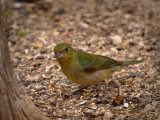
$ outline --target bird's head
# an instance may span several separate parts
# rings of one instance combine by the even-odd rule
[[[61,43],[57,45],[56,45],[54,49],[55,56],[59,63],[60,62],[68,62],[72,60],[75,56],[75,51],[69,44],[65,43]]]

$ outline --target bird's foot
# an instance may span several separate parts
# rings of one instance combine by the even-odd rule
[[[65,99],[69,99],[69,98],[73,96],[71,95],[74,95],[78,93],[82,93],[84,88],[85,89],[89,86],[80,86],[79,89],[73,92],[69,95],[65,95],[64,97]]]
[[[106,100],[106,98],[110,95],[108,94],[103,94],[105,95],[101,98],[104,100]]]
[[[73,92],[72,91],[72,95],[71,93],[70,96],[75,95],[75,94],[83,92],[83,89],[85,89],[89,86],[83,86],[79,87],[79,89]]]

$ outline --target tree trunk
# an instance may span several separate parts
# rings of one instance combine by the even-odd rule
[[[25,91],[24,86],[19,82],[17,77],[16,76],[12,67],[9,51],[8,47],[7,32],[6,27],[4,23],[4,21],[2,17],[2,13],[1,2],[0,5],[0,120],[48,120],[41,112],[38,108],[37,109],[31,100],[27,95]]]

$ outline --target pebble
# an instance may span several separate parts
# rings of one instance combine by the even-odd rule
[[[84,101],[78,104],[81,105],[86,104],[87,100]]]
[[[147,104],[144,109],[144,111],[150,111],[148,110],[152,109],[153,106],[149,104]]]
[[[118,52],[119,51],[125,50],[122,48],[117,48]]]
[[[97,109],[97,105],[96,107],[95,103],[91,105],[91,107],[94,111],[95,110]]]
[[[36,59],[45,59],[45,56],[37,56]]]
[[[56,94],[52,94],[51,97],[57,96],[56,95]]]
[[[110,52],[116,53],[117,55],[118,51],[116,48],[112,47],[110,50],[112,51]]]
[[[19,8],[23,5],[22,4],[18,2],[17,1],[14,5],[14,7],[18,9]]]
[[[124,107],[127,108],[129,107],[129,104],[128,103],[124,103]]]
[[[105,112],[105,113],[103,117],[103,120],[109,120],[113,117],[113,113],[109,111]]]
[[[33,47],[34,49],[41,48],[43,46],[42,42],[38,42],[40,41],[33,43]]]
[[[84,22],[80,22],[79,25],[80,27],[84,28],[88,28],[90,26],[88,24]]]
[[[17,35],[11,35],[11,37],[10,35],[8,39],[12,44],[16,44],[17,40],[19,40],[21,38]]]
[[[29,14],[24,8],[20,8],[19,10],[19,14],[20,13],[25,16],[28,16]]]
[[[44,87],[41,87],[37,88],[37,91],[41,91],[47,89]]]
[[[47,113],[50,114],[52,113],[52,110],[46,110]]]
[[[90,48],[86,45],[82,45],[77,47],[79,48],[79,49],[83,51],[86,51]]]
[[[143,47],[144,45],[143,41],[141,40],[138,44],[139,46]]]
[[[160,47],[158,47],[157,50],[160,51]]]
[[[40,80],[40,76],[36,75],[38,76],[31,77],[28,79],[32,82],[36,81],[36,82]]]
[[[117,35],[112,36],[110,37],[113,43],[113,44],[117,45],[122,43],[122,39],[121,36]]]
[[[55,14],[64,14],[68,12],[63,9],[59,9]]]
[[[45,73],[49,73],[53,71],[50,70],[55,66],[53,65],[49,65],[51,66],[47,66],[45,72]]]

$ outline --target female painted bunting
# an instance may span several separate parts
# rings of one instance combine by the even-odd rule
[[[142,61],[127,61],[123,62],[121,61],[117,61],[108,57],[103,56],[99,55],[91,54],[80,50],[76,50],[66,43],[61,43],[57,45],[56,45],[54,49],[55,56],[57,60],[60,65],[63,72],[67,77],[67,78],[76,83],[82,86],[86,86],[99,83],[103,81],[105,81],[106,85],[105,84],[105,89],[109,81],[109,77],[118,69],[122,68],[122,66],[126,66],[132,64],[140,63]],[[118,81],[114,81],[114,82],[118,87],[119,92],[117,93],[120,95],[122,94],[121,90],[121,86],[119,82]]]

